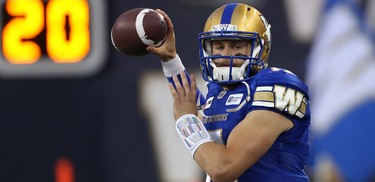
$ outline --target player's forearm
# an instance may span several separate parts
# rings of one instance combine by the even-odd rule
[[[225,145],[213,142],[209,142],[200,146],[195,153],[194,159],[201,167],[211,178],[215,182],[219,182],[224,181],[222,182],[234,181],[245,171],[236,164],[236,156],[227,151]]]
[[[212,179],[219,181],[232,181],[240,176],[248,169],[256,163],[272,146],[277,138],[286,128],[290,128],[288,119],[276,113],[269,111],[263,111],[260,110],[252,112],[233,129],[226,143],[226,145],[209,142],[201,145],[195,152],[194,158],[201,167],[209,174]],[[275,123],[269,124],[272,121],[278,122],[277,127]]]
[[[272,144],[274,140],[270,140],[265,136],[260,139],[250,139],[248,146],[240,145],[236,142],[231,141],[227,141],[231,143],[229,146],[227,145],[211,142],[206,143],[201,145],[196,151],[194,155],[194,159],[206,172],[212,178],[214,182],[219,181],[233,181],[237,179],[249,168],[256,163],[263,154],[269,149]]]

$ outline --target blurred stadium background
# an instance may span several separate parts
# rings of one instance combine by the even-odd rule
[[[137,7],[159,8],[167,12],[174,23],[178,52],[189,72],[200,74],[197,37],[210,13],[220,5],[235,1],[215,0],[153,0],[122,1],[114,0],[81,0],[89,4],[90,28],[92,43],[88,54],[82,63],[68,63],[60,65],[45,57],[35,63],[21,64],[7,60],[4,41],[9,39],[6,29],[12,17],[8,15],[6,5],[17,0],[2,0],[0,12],[1,37],[0,76],[0,182],[74,182],[126,182],[130,181],[181,182],[197,182],[204,181],[204,175],[181,144],[174,130],[171,108],[171,100],[158,58],[151,55],[140,57],[130,57],[119,53],[111,45],[110,30],[117,17],[126,10]],[[236,2],[244,2],[254,6],[262,12],[272,26],[272,50],[270,60],[270,65],[289,69],[305,80],[310,87],[313,117],[311,132],[311,160],[306,169],[312,181],[375,181],[375,122],[373,118],[375,111],[375,53],[375,0],[302,0],[264,1],[249,0]],[[44,29],[34,41],[45,47],[45,39],[39,38],[46,33]],[[31,13],[41,13],[48,17],[50,11],[32,9]],[[44,5],[55,3],[57,0],[44,1]],[[26,0],[19,3],[37,2],[42,0]],[[21,29],[12,25],[14,31]],[[73,17],[64,17],[72,22]],[[204,86],[200,79],[199,85]]]

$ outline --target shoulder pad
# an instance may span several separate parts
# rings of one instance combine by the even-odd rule
[[[287,70],[278,68],[270,68],[263,70],[257,74],[252,83],[252,89],[256,91],[253,92],[253,101],[252,106],[260,106],[265,107],[274,108],[282,112],[286,112],[290,115],[297,116],[301,118],[305,116],[308,105],[308,89],[301,79],[291,72]]]

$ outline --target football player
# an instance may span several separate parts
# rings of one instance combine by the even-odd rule
[[[270,25],[261,13],[253,7],[242,3],[230,3],[222,6],[215,10],[207,19],[203,33],[199,33],[200,55],[200,63],[203,79],[208,82],[208,93],[199,119],[197,108],[197,96],[199,91],[196,87],[196,80],[194,75],[188,75],[176,51],[173,24],[165,12],[156,10],[164,16],[168,24],[169,34],[165,43],[160,47],[147,47],[148,51],[162,58],[163,71],[170,82],[170,91],[174,100],[173,113],[176,120],[176,129],[183,142],[190,151],[194,159],[207,174],[207,181],[265,181],[308,181],[308,176],[304,173],[304,168],[307,163],[309,152],[310,103],[309,105],[308,87],[298,77],[288,70],[272,67],[268,69],[268,59],[271,47],[271,38]]]

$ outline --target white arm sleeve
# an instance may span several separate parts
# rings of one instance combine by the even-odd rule
[[[167,62],[165,62],[161,61],[161,62],[163,69],[164,75],[167,77],[172,77],[173,75],[177,75],[181,73],[181,72],[185,70],[185,68],[179,56],[177,55],[176,57],[171,60]]]
[[[203,144],[208,142],[212,142],[212,141],[208,132],[199,118],[193,114],[186,114],[177,119],[176,124],[176,129],[181,139],[185,145],[190,151],[193,157],[195,153],[198,148]]]

